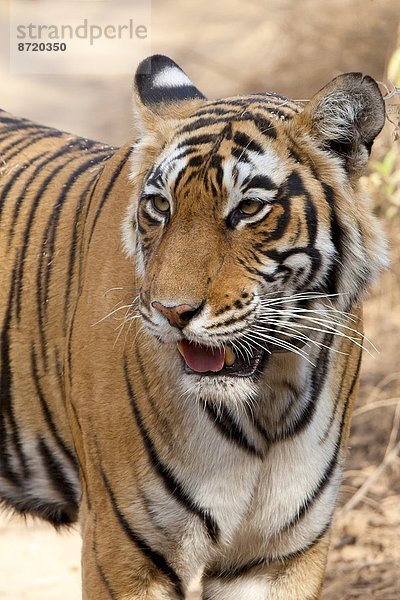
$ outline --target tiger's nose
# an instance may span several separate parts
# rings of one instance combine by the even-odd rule
[[[171,325],[177,328],[182,329],[186,326],[193,317],[201,311],[202,305],[195,306],[187,304],[182,304],[174,306],[167,307],[159,302],[155,301],[152,302],[152,306],[166,317]]]

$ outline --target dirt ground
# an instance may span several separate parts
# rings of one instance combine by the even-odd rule
[[[332,0],[322,3],[318,0],[225,0],[201,5],[193,0],[154,0],[152,4],[152,51],[168,54],[184,67],[199,87],[210,97],[264,90],[274,90],[296,98],[306,98],[339,72],[361,70],[383,81],[389,55],[395,47],[400,14],[398,0]],[[365,306],[366,333],[378,350],[364,356],[360,396],[354,412],[349,451],[338,510],[336,514],[324,594],[324,600],[400,600],[400,468],[399,449],[400,397],[400,212],[388,211],[388,199],[379,190],[375,194],[377,208],[386,220],[391,246],[392,267],[375,288]],[[4,5],[0,3],[0,104],[2,108],[66,130],[116,144],[126,141],[130,125],[130,76],[103,78],[64,77],[60,76],[18,77],[9,74],[6,44],[7,23]],[[41,522],[28,523],[2,514],[0,518],[0,600],[76,600],[80,597],[79,534],[73,531],[58,535]],[[375,160],[381,160],[392,144],[389,130],[382,136],[374,154]],[[399,148],[396,167],[400,170]],[[400,183],[397,200],[400,207]]]

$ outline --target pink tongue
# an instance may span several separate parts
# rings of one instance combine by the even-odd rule
[[[224,349],[212,348],[192,343],[187,340],[182,340],[179,344],[180,349],[187,364],[192,370],[201,373],[209,371],[216,372],[220,371],[224,365],[225,353]]]

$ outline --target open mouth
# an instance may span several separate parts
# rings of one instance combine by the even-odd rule
[[[235,353],[231,346],[227,345],[221,348],[216,348],[199,344],[184,339],[178,342],[177,347],[183,359],[186,373],[191,374],[200,374],[208,376],[218,376],[249,377],[253,376],[261,370],[264,364],[267,354],[263,349],[254,349],[246,356]]]

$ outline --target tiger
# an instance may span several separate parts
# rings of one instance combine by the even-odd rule
[[[305,600],[321,598],[332,522],[348,439],[352,406],[357,393],[363,341],[362,302],[367,290],[387,263],[386,240],[361,179],[374,141],[385,123],[384,101],[376,81],[359,73],[340,74],[305,103],[264,92],[209,101],[171,58],[157,54],[140,62],[133,83],[133,111],[138,135],[118,149],[0,112],[1,327],[0,356],[0,496],[5,506],[46,520],[58,528],[78,523],[82,537],[82,592],[84,600],[183,600],[195,575],[201,571],[202,600]]]

